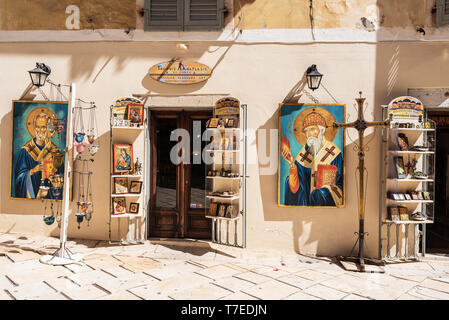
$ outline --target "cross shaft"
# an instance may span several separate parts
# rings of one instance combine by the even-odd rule
[[[364,173],[365,167],[364,162],[365,158],[365,154],[364,133],[367,128],[372,127],[386,127],[390,125],[390,120],[367,122],[364,118],[363,111],[363,107],[365,100],[362,96],[362,92],[359,92],[360,96],[356,101],[358,105],[358,119],[350,123],[340,123],[334,122],[334,128],[353,128],[357,130],[359,135],[358,144],[358,150],[359,164],[357,169],[359,172],[359,228],[358,236],[359,246],[359,262],[363,270],[364,268],[364,238],[365,234],[364,229],[365,204]]]

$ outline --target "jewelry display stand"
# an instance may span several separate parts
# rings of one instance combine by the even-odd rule
[[[211,157],[212,163],[206,165],[206,206],[208,210],[205,217],[212,220],[212,242],[215,243],[238,247],[246,248],[246,179],[247,175],[246,160],[246,105],[240,105],[238,114],[228,115],[219,115],[214,108],[213,119],[220,119],[219,122],[234,118],[234,121],[238,121],[238,126],[228,127],[224,124],[215,128],[207,127],[207,133],[209,137],[213,137],[205,152]]]
[[[381,151],[381,176],[379,216],[379,259],[387,260],[410,259],[418,259],[419,255],[425,257],[426,243],[426,224],[434,223],[434,203],[435,191],[434,187],[435,169],[435,154],[436,132],[435,122],[427,119],[425,112],[422,117],[405,118],[390,116],[391,126],[382,130]],[[388,106],[383,104],[382,109],[383,120],[388,118]],[[409,235],[410,225],[412,229],[412,240]],[[395,229],[395,236],[391,235],[393,225]],[[413,246],[413,252],[409,253],[409,245]],[[421,252],[418,251],[421,243]]]
[[[145,108],[143,108],[143,124],[137,127],[127,125],[123,126],[117,126],[113,119],[113,114],[114,106],[111,106],[110,111],[110,195],[109,236],[109,242],[113,244],[128,244],[144,242],[146,238],[146,215],[147,205],[145,199],[145,190],[146,186],[144,180],[146,169],[145,161],[146,157],[147,123],[147,113]],[[120,173],[114,173],[114,144],[129,144],[133,146],[133,164],[138,159],[141,165],[139,171]],[[127,182],[128,193],[115,193],[114,182],[116,178],[125,178]],[[113,201],[118,198],[124,198],[126,203],[126,213],[118,214],[114,214]],[[130,192],[130,186],[133,181],[142,183],[140,193],[134,193]],[[130,213],[130,206],[132,202],[137,209],[137,213]],[[115,226],[117,236],[113,237],[113,230]],[[126,230],[126,234],[122,231]]]
[[[79,264],[83,256],[79,254],[74,254],[66,247],[69,212],[70,192],[70,183],[67,183],[70,179],[72,169],[71,166],[73,142],[72,134],[73,130],[73,115],[75,103],[76,91],[75,83],[70,86],[70,94],[69,109],[67,123],[67,141],[65,153],[64,181],[63,192],[63,206],[61,226],[60,237],[60,248],[52,255],[45,255],[40,258],[40,262],[45,264],[56,265]]]

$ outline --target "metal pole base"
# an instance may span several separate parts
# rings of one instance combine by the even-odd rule
[[[45,255],[41,257],[39,261],[42,263],[52,265],[59,266],[63,265],[74,264],[83,265],[82,261],[81,263],[82,255],[80,254],[74,254],[69,250],[65,248],[61,248],[51,255]]]
[[[358,272],[381,273],[385,273],[385,270],[380,266],[385,266],[385,262],[381,260],[369,258],[349,257],[338,256],[337,260],[345,270],[350,271]],[[367,270],[366,265],[377,266],[379,268],[367,268],[370,270]]]

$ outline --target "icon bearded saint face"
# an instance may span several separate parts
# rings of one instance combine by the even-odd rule
[[[308,145],[311,154],[316,155],[322,146],[325,139],[331,142],[333,141],[336,135],[337,131],[331,124],[336,121],[334,117],[330,112],[323,108],[319,107],[313,107],[305,110],[299,113],[294,122],[293,129],[296,140],[303,146]]]

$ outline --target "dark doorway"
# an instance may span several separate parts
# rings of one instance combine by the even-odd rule
[[[205,190],[206,169],[202,159],[202,151],[206,143],[201,139],[207,121],[212,115],[212,111],[185,111],[151,111],[150,126],[150,148],[151,152],[150,171],[149,236],[153,237],[211,239],[211,230],[210,221],[204,217],[207,209]],[[170,141],[171,133],[177,129],[185,129],[190,133],[189,154],[184,156],[190,160],[176,164],[172,162],[170,155],[173,151],[173,147],[180,141]]]
[[[428,118],[436,122],[436,133],[435,186],[434,206],[435,210],[435,219],[434,224],[427,225],[427,233],[426,242],[427,252],[432,253],[449,253],[449,166],[449,111],[428,111]]]

